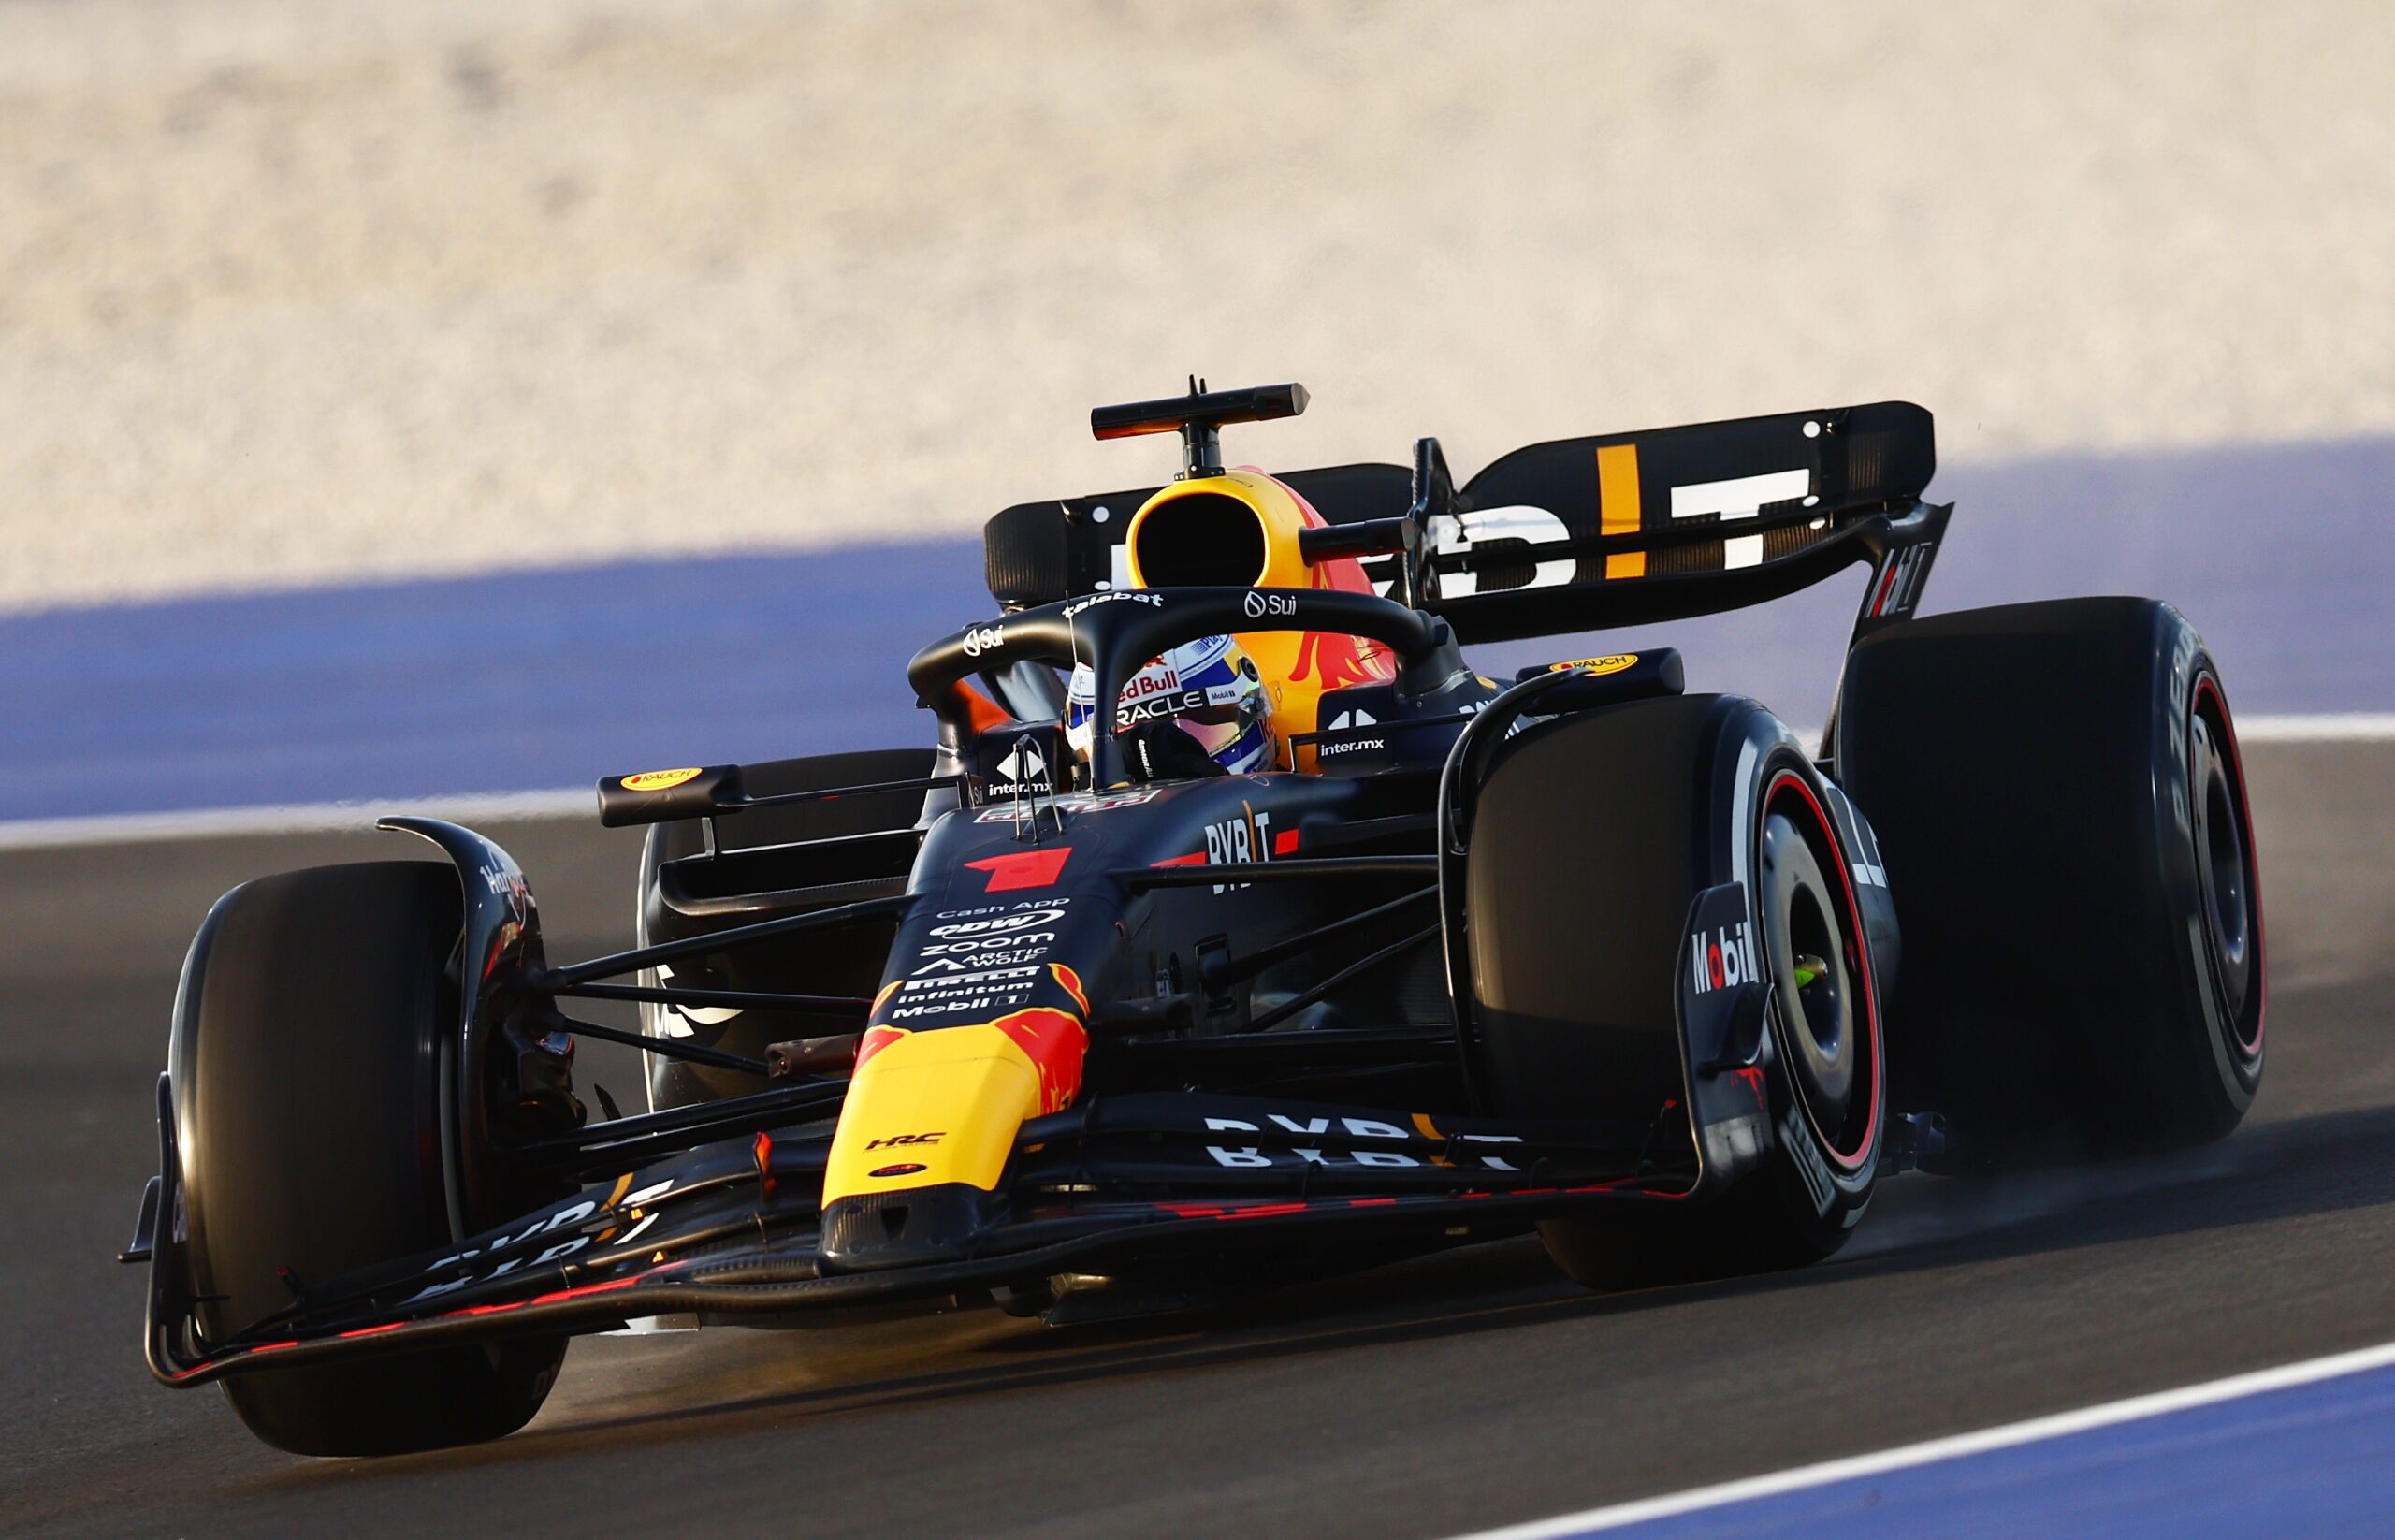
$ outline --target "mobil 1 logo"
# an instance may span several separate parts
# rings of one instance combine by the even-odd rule
[[[1745,885],[1735,880],[1701,891],[1692,903],[1680,949],[1677,993],[1680,1013],[1693,1062],[1700,1067],[1721,1068],[1751,1064],[1760,1050],[1762,968]]]
[[[1752,942],[1750,923],[1742,917],[1730,923],[1702,925],[1690,936],[1691,988],[1699,995],[1757,981],[1759,970]]]

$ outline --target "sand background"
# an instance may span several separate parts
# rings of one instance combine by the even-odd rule
[[[727,3],[0,0],[0,609],[606,558],[965,531],[1009,501],[1136,484],[1170,469],[1167,446],[1091,443],[1087,406],[1169,392],[1193,369],[1224,385],[1301,378],[1316,394],[1304,420],[1237,432],[1232,455],[1279,467],[1403,456],[1414,434],[1439,433],[1460,472],[1532,439],[1901,395],[1935,409],[1947,460],[2385,434],[2395,429],[2395,12],[2382,4],[1205,4]]]

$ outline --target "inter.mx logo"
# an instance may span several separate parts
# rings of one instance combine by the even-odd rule
[[[1316,744],[1316,754],[1319,759],[1369,750],[1386,749],[1386,740],[1384,735],[1366,738],[1351,738]],[[1377,719],[1367,711],[1359,707],[1352,710],[1343,710],[1326,725],[1325,731],[1333,734],[1378,726]]]
[[[1047,764],[1035,745],[1028,740],[1023,740],[997,763],[997,769],[1009,784],[1017,784],[1044,782],[1048,776]]]
[[[1748,921],[1740,921],[1733,925],[1698,930],[1691,936],[1692,986],[1698,995],[1755,981],[1759,976]]]

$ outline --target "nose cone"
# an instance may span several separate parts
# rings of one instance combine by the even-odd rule
[[[854,1270],[915,1264],[960,1254],[1006,1215],[999,1186],[1023,1121],[1070,1105],[1079,1091],[1087,1037],[1077,982],[1063,965],[1052,965],[1051,987],[1076,1004],[1073,1010],[1040,1005],[991,1019],[913,1030],[878,1024],[865,1034],[828,1158],[824,1181],[820,1260],[830,1270]]]

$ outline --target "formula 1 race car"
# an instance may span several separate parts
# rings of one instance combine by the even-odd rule
[[[1573,1279],[1606,1289],[1802,1265],[1833,1253],[1866,1213],[1880,1176],[2184,1145],[2225,1135],[2255,1096],[2263,1062],[2264,958],[2252,827],[2227,697],[2201,639],[2160,602],[2086,598],[1914,617],[1951,507],[1922,501],[1935,463],[1929,414],[1890,402],[1529,446],[1456,487],[1432,439],[1405,466],[1357,465],[1276,476],[1222,466],[1220,428],[1301,412],[1301,386],[1211,392],[1096,411],[1098,437],[1179,432],[1184,470],[1168,486],[1007,508],[985,530],[994,617],[925,646],[907,677],[937,725],[932,747],[630,774],[599,784],[602,822],[646,826],[637,946],[571,965],[550,962],[524,874],[494,842],[447,821],[387,818],[446,858],[318,867],[250,881],[215,904],[188,952],[158,1103],[162,1158],[125,1259],[148,1263],[147,1361],[167,1385],[218,1381],[261,1439],[312,1455],[392,1452],[505,1435],[533,1417],[573,1334],[661,1318],[777,1327],[844,1306],[985,1304],[1057,1324],[1145,1314],[1532,1229]],[[1699,615],[1779,597],[1859,563],[1870,568],[1832,721],[1817,752],[1752,699],[1687,693],[1674,650],[1622,651],[1483,678],[1461,647]],[[648,1111],[589,1116],[570,1074],[576,1037],[626,1040],[649,1054]],[[586,999],[638,1003],[640,1032],[569,1016]]]

